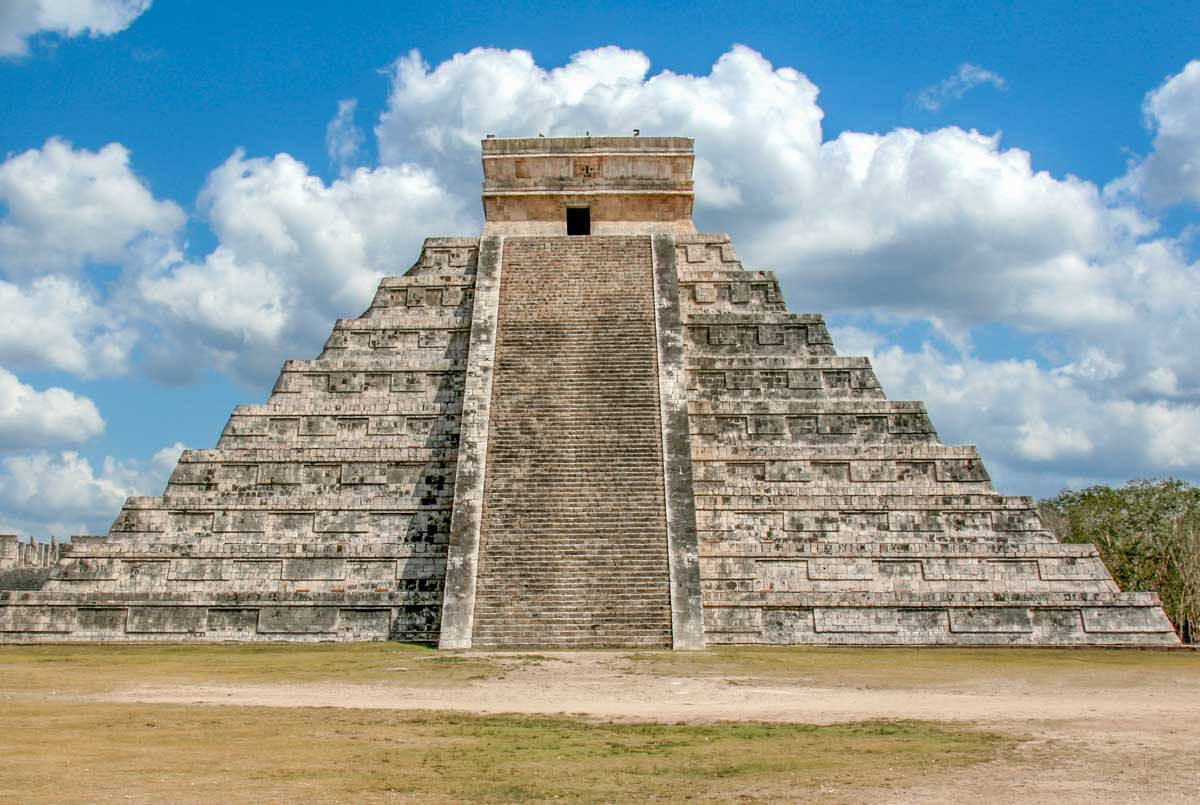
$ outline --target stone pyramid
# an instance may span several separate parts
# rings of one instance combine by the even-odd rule
[[[0,591],[0,640],[402,640],[437,642],[442,646],[630,646],[696,648],[709,644],[1171,645],[1179,642],[1154,593],[1120,593],[1092,546],[1059,544],[1040,522],[1030,498],[997,495],[975,447],[942,445],[921,403],[887,400],[866,358],[838,356],[820,315],[788,313],[774,273],[744,270],[728,236],[697,234],[692,224],[692,140],[662,137],[484,139],[482,237],[428,239],[412,269],[384,280],[363,316],[337,321],[319,358],[286,362],[268,403],[236,407],[215,449],[185,451],[162,497],[129,498],[107,537],[78,537],[64,547],[41,589]]]

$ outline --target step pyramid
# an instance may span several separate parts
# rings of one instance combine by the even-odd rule
[[[536,138],[483,140],[485,228],[479,238],[429,238],[413,268],[383,280],[363,316],[338,321],[318,358],[286,362],[267,404],[236,407],[214,449],[184,451],[162,497],[129,498],[106,537],[73,537],[35,590],[27,568],[0,569],[0,641],[111,640],[397,640],[435,642],[446,648],[513,646],[701,647],[714,644],[1173,645],[1179,642],[1154,593],[1121,593],[1091,545],[1060,544],[1041,524],[1031,498],[998,495],[974,446],[942,445],[922,403],[887,399],[867,358],[838,356],[821,315],[788,313],[775,274],[743,269],[729,236],[697,234],[692,224],[692,140],[666,137]]]

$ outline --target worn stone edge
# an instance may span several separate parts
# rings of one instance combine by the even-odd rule
[[[470,340],[464,392],[452,519],[450,529],[439,645],[443,649],[471,648],[480,542],[492,387],[495,360],[503,244],[503,237],[483,237],[480,242]]]
[[[671,598],[673,649],[704,649],[705,642],[698,542],[693,485],[687,389],[684,365],[684,351],[674,237],[669,235],[652,236],[652,259],[655,303],[665,500]]]

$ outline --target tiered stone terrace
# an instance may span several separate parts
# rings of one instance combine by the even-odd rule
[[[692,223],[691,141],[679,137],[485,140],[484,237],[431,239],[405,276],[384,278],[369,309],[358,319],[340,320],[317,360],[287,362],[267,404],[237,407],[215,449],[185,451],[162,497],[129,499],[107,537],[80,537],[61,547],[46,582],[8,539],[0,556],[0,640],[417,640],[452,648],[511,645],[700,647],[719,643],[1030,645],[1173,645],[1179,642],[1154,593],[1121,593],[1091,545],[1061,545],[1042,525],[1030,499],[997,494],[975,447],[942,444],[921,402],[888,400],[867,358],[838,356],[821,315],[788,313],[774,273],[744,270],[728,236],[696,234]],[[590,210],[592,235],[566,235],[566,208]]]
[[[478,245],[477,239],[445,238],[427,240],[418,263],[402,277],[384,278],[368,310],[358,319],[339,320],[317,360],[287,362],[267,404],[236,407],[215,449],[185,451],[162,497],[129,499],[106,538],[78,538],[68,545],[39,593],[0,593],[0,634],[9,639],[274,640],[390,639],[434,641],[438,634]]]
[[[1176,642],[1153,594],[1121,594],[1092,546],[1059,544],[1042,526],[1030,499],[997,495],[975,447],[942,445],[921,402],[887,401],[867,359],[838,357],[820,315],[785,313],[773,273],[743,271],[727,237],[679,237],[677,249],[686,346],[694,482],[707,642],[711,643],[922,644],[1102,644]]]

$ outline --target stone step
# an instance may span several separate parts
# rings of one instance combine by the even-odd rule
[[[667,645],[671,641],[653,292],[649,238],[510,238],[505,240],[474,629],[476,645]]]

